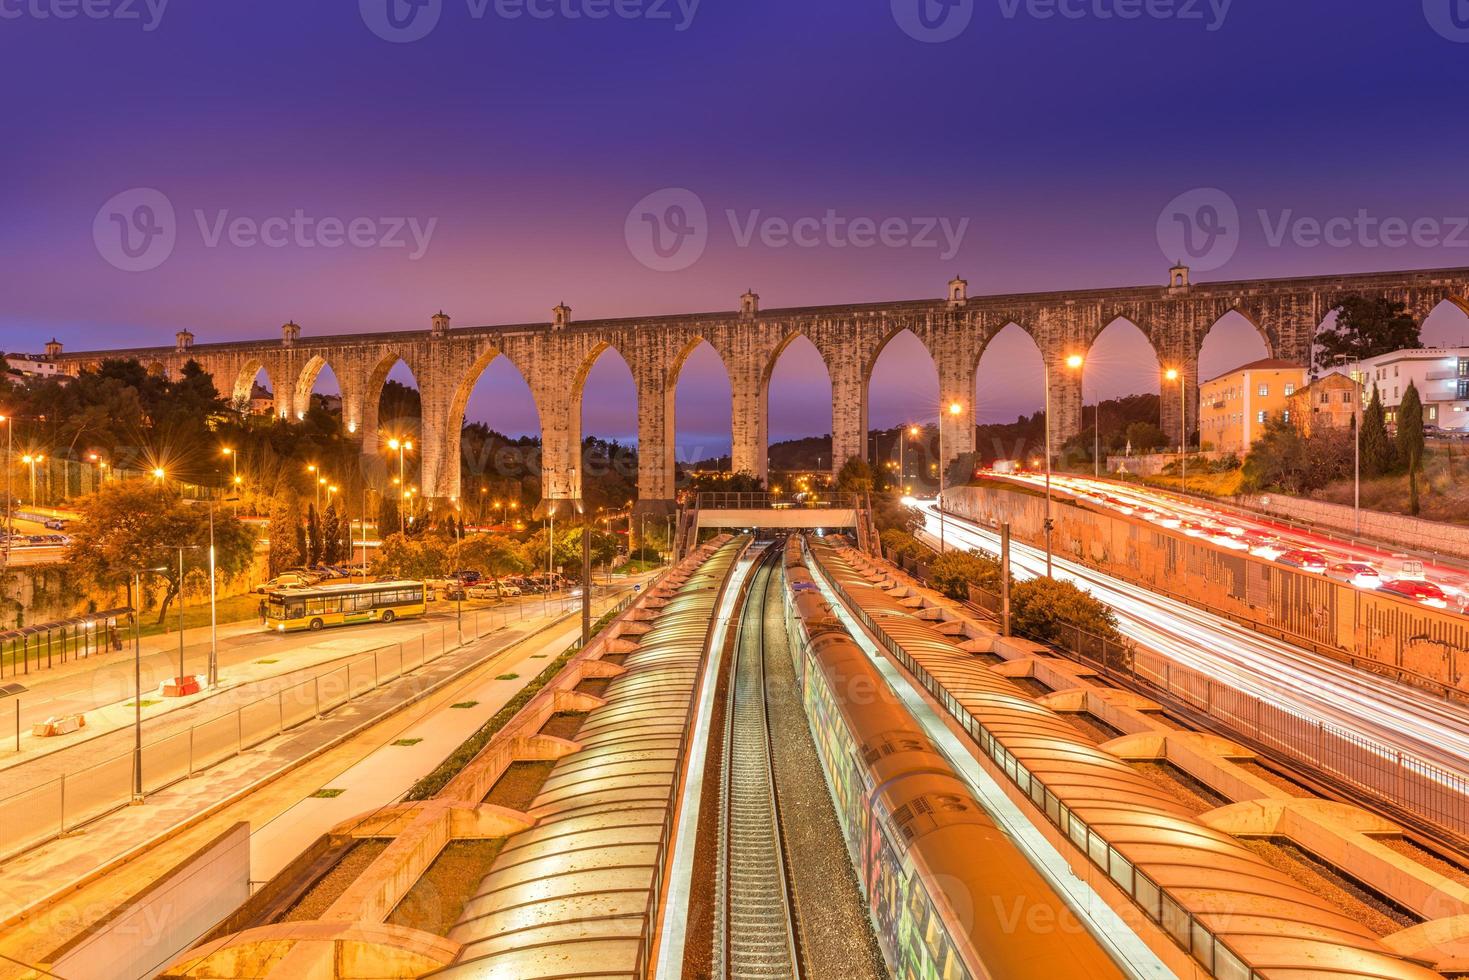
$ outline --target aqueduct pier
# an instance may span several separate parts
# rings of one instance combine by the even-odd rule
[[[1383,297],[1402,302],[1420,324],[1443,301],[1469,312],[1469,268],[1336,275],[1305,278],[1193,283],[1185,266],[1172,269],[1168,285],[970,297],[966,281],[955,278],[945,299],[764,310],[753,291],[742,297],[739,311],[575,322],[565,304],[556,307],[551,323],[455,328],[443,312],[433,316],[428,330],[305,338],[296,323],[286,323],[278,340],[197,344],[190,330],[177,333],[174,346],[66,353],[54,341],[49,353],[73,373],[104,358],[133,358],[172,377],[191,359],[214,377],[217,387],[237,399],[248,399],[255,379],[263,368],[274,385],[275,413],[286,418],[305,414],[318,373],[329,364],[341,387],[344,421],[351,433],[376,434],[379,398],[390,370],[401,359],[417,378],[422,399],[421,483],[426,496],[456,500],[460,493],[460,436],[466,403],[482,371],[497,357],[508,357],[527,381],[541,417],[543,493],[547,503],[581,498],[581,398],[588,371],[603,351],[614,347],[631,369],[637,386],[640,507],[661,507],[674,498],[674,392],[684,360],[704,340],[720,355],[731,382],[733,470],[766,477],[769,378],[781,352],[798,334],[814,343],[831,375],[833,467],[867,452],[868,385],[877,356],[904,329],[915,334],[934,358],[941,390],[934,412],[941,416],[945,462],[975,448],[975,377],[986,344],[1012,322],[1031,335],[1048,365],[1057,444],[1080,430],[1083,380],[1064,361],[1072,354],[1085,354],[1105,327],[1120,319],[1136,324],[1155,350],[1162,371],[1179,370],[1187,384],[1187,412],[1197,412],[1198,358],[1205,334],[1232,312],[1244,316],[1262,336],[1272,356],[1308,364],[1314,337],[1343,294]],[[1162,398],[1165,432],[1178,431],[1179,399]],[[363,453],[378,454],[380,438],[363,438]],[[962,413],[938,413],[938,404],[959,403]]]

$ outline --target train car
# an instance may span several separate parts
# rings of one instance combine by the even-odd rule
[[[849,852],[867,898],[871,919],[890,971],[895,977],[949,980],[961,978],[1122,977],[1122,971],[974,799],[967,786],[902,705],[822,597],[799,555],[800,542],[794,539],[785,552],[786,622],[807,716]]]

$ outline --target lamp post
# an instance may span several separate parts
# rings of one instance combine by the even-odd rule
[[[43,454],[25,454],[22,458],[22,463],[29,467],[30,501],[33,507],[38,505],[36,486],[36,465],[45,459]]]
[[[938,427],[938,456],[939,460],[938,475],[938,493],[937,502],[939,514],[940,534],[940,554],[945,553],[945,529],[946,523],[943,512],[943,503],[942,499],[945,483],[945,460],[943,446],[943,419],[941,415]],[[963,412],[963,406],[957,402],[951,402],[947,407],[947,411],[950,416],[957,417]]]
[[[0,421],[5,422],[7,433],[7,444],[5,462],[6,484],[5,510],[6,534],[4,549],[4,561],[7,568],[11,547],[11,540],[13,536],[13,514],[14,510],[13,493],[13,419],[7,415],[0,415]]]
[[[142,767],[141,710],[141,639],[140,624],[142,600],[141,593],[141,578],[144,573],[163,573],[167,569],[160,568],[134,569],[133,581],[134,610],[135,702],[133,765],[133,784],[132,803],[140,804],[144,801]]]
[[[910,425],[907,429],[904,438],[900,439],[900,478],[899,482],[900,496],[906,492],[906,482],[907,474],[905,456],[905,448],[908,438],[913,437],[917,437],[920,431],[918,425]]]
[[[1181,483],[1183,492],[1187,493],[1187,442],[1186,379],[1181,371],[1176,368],[1169,368],[1165,374],[1165,378],[1171,382],[1176,381],[1179,386],[1180,408],[1180,439]]]
[[[1053,572],[1052,543],[1054,524],[1052,517],[1052,416],[1050,363],[1048,359],[1044,364],[1045,372],[1045,515],[1044,523],[1045,545],[1046,577],[1051,579]],[[1066,357],[1065,364],[1069,370],[1080,370],[1084,365],[1084,358],[1079,354],[1073,354]]]
[[[152,478],[158,482],[160,497],[164,495],[166,484],[166,472],[163,468],[159,467],[152,470]]]

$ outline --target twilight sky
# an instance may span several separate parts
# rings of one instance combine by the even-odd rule
[[[1348,4],[1332,0],[326,0],[88,0],[85,13],[75,0],[0,0],[0,77],[9,95],[0,150],[0,348],[34,350],[54,334],[71,349],[170,342],[176,328],[191,327],[202,341],[276,336],[286,318],[317,334],[426,327],[440,307],[462,325],[545,320],[562,299],[582,318],[728,309],[752,286],[767,307],[937,296],[956,272],[978,293],[1160,283],[1174,258],[1190,261],[1197,280],[1469,265],[1463,92],[1469,91],[1469,20],[1462,0]],[[1011,419],[1041,404],[1039,355],[1012,327],[982,360],[977,396],[981,422]],[[691,359],[678,395],[680,457],[727,451],[728,381],[707,348]],[[778,366],[772,397],[772,440],[829,431],[828,384],[814,350],[795,345]],[[916,340],[900,337],[879,362],[871,403],[874,426],[933,416],[937,378]],[[1086,373],[1087,398],[1156,389],[1156,365],[1140,335],[1123,324],[1104,334]],[[631,375],[614,355],[595,367],[586,401],[586,433],[627,439],[636,432]],[[497,361],[480,382],[469,415],[513,434],[536,429],[534,407],[513,365]],[[1264,354],[1244,323],[1222,323],[1205,346],[1205,377]],[[1429,341],[1469,340],[1465,316],[1443,309],[1430,321]],[[780,223],[833,214],[831,226],[798,243],[781,234]],[[888,241],[859,248],[858,218],[898,228]],[[1415,227],[1408,243],[1382,233],[1391,218]],[[653,243],[643,213],[674,219]],[[1330,242],[1311,227],[1348,218]]]

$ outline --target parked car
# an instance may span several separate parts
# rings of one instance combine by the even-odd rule
[[[301,573],[293,572],[285,572],[272,579],[257,586],[254,591],[259,594],[263,594],[278,590],[294,588],[306,588],[315,583]]]
[[[291,574],[299,576],[304,580],[306,585],[315,585],[322,581],[323,576],[319,573],[304,567],[297,567],[286,570],[283,574]]]
[[[1446,609],[1448,605],[1447,597],[1439,587],[1429,582],[1411,579],[1402,579],[1384,582],[1379,590],[1401,597],[1409,599],[1435,608]]]
[[[1382,583],[1381,573],[1373,566],[1363,562],[1340,562],[1331,564],[1326,571],[1326,576],[1335,580],[1345,582],[1362,589],[1378,589]]]
[[[1287,566],[1299,568],[1305,571],[1321,574],[1326,572],[1328,564],[1326,557],[1319,552],[1301,549],[1297,549],[1285,552],[1275,559],[1279,563]]]
[[[63,520],[59,518],[48,518],[43,521],[44,527],[50,530],[58,531],[62,531],[66,529],[67,523]]]
[[[473,570],[459,570],[453,575],[459,582],[467,586],[472,586],[478,584],[482,581],[483,577],[479,571]]]
[[[469,588],[468,592],[469,598],[495,600],[508,597],[513,597],[521,595],[521,590],[516,586],[503,580],[497,583],[493,581],[479,583]]]

